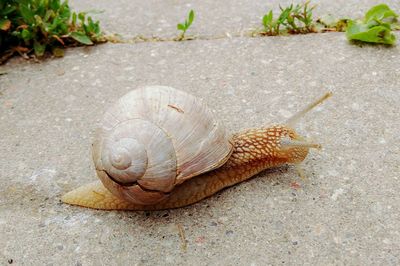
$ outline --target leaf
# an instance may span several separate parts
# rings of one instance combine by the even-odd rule
[[[177,29],[180,30],[185,31],[186,30],[185,25],[184,25],[180,23],[178,24],[177,25]]]
[[[83,44],[88,45],[92,45],[93,43],[89,37],[84,33],[80,32],[73,32],[69,34],[71,35],[70,36],[77,41]]]
[[[282,13],[280,15],[277,20],[277,23],[282,24],[287,18],[291,10],[291,7],[287,7],[289,8],[284,9]]]
[[[289,14],[287,17],[287,22],[292,25],[294,24],[294,17]]]
[[[373,7],[367,12],[363,21],[350,21],[346,30],[346,35],[349,40],[355,40],[372,43],[395,44],[396,39],[395,35],[391,32],[392,25],[394,20],[398,15],[385,4],[381,4]],[[392,21],[389,21],[391,17]]]
[[[21,36],[26,43],[30,40],[31,40],[33,36],[31,32],[25,29],[23,29],[21,33]]]
[[[264,15],[262,21],[265,28],[267,28],[269,26],[268,15]]]
[[[188,29],[192,23],[194,19],[194,11],[192,10],[190,10],[189,14],[189,18],[187,26]]]
[[[78,18],[81,22],[83,24],[85,20],[86,13],[82,12],[78,13]]]
[[[6,16],[10,14],[11,13],[16,10],[16,7],[14,6],[7,6],[9,7],[5,7],[2,11],[1,9],[1,14],[2,16]]]
[[[69,5],[68,6],[68,1],[65,1],[60,7],[58,11],[59,15],[64,18],[69,19],[71,15],[71,11]]]
[[[97,33],[98,29],[95,27],[97,26],[96,23],[95,24],[90,16],[86,19],[88,20],[88,24],[87,31],[93,34],[94,33],[98,34]]]
[[[46,14],[44,18],[45,23],[46,22],[50,20],[50,19],[55,17],[56,15],[54,11],[52,10],[47,10]]]
[[[263,19],[263,23],[265,27],[271,26],[272,24],[273,15],[272,10],[266,15],[264,15]]]
[[[20,13],[24,20],[29,24],[33,24],[34,22],[34,17],[35,13],[29,8],[25,5],[20,5]]]
[[[48,9],[48,5],[47,0],[37,0],[35,1],[30,1],[30,4],[29,2],[28,7],[34,12],[36,16],[37,15],[41,17],[44,17],[46,12],[46,9]]]
[[[354,21],[350,21],[346,31],[346,35],[349,40],[356,40],[370,43],[374,43],[389,44],[391,45],[395,43],[396,39],[395,35],[391,31],[391,30],[384,26],[377,26],[370,28],[365,24],[361,23],[355,23]]]
[[[72,26],[75,27],[77,18],[77,16],[75,12],[72,14]]]
[[[50,0],[49,3],[50,1],[49,6],[50,10],[56,10],[60,9],[60,1],[58,1]]]
[[[101,33],[99,23],[99,21],[98,21],[93,24],[94,32],[96,35],[100,35]]]
[[[46,48],[46,44],[42,44],[40,43],[36,40],[35,39],[33,46],[35,55],[38,57],[42,57],[44,54]]]
[[[387,18],[395,18],[399,16],[385,4],[381,4],[373,7],[366,13],[365,18],[365,22],[367,22],[373,20],[381,20]]]
[[[346,34],[349,39],[352,39],[352,35],[353,36],[360,33],[367,31],[369,29],[367,25],[362,23],[351,20],[350,20],[347,27]]]
[[[10,29],[11,25],[11,21],[7,19],[3,19],[2,21],[0,18],[0,30],[6,31]]]

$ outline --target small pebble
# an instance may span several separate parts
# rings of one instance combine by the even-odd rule
[[[195,242],[201,244],[205,242],[205,237],[204,236],[200,236],[196,238]]]
[[[215,222],[213,221],[209,224],[212,226],[216,226],[219,225]]]

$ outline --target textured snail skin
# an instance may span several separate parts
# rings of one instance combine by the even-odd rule
[[[159,210],[183,207],[197,202],[205,198],[210,196],[224,188],[229,187],[250,178],[263,170],[283,165],[289,163],[297,164],[303,161],[307,155],[309,148],[300,146],[284,147],[280,144],[281,139],[285,136],[295,140],[302,140],[292,129],[282,126],[274,126],[267,128],[251,129],[233,136],[232,141],[234,146],[232,155],[224,165],[217,169],[200,175],[186,181],[180,185],[174,188],[167,199],[154,205],[139,205],[128,202],[118,198],[112,194],[102,185],[100,181],[91,183],[81,187],[68,193],[62,197],[62,201],[69,204],[97,209],[114,210]]]

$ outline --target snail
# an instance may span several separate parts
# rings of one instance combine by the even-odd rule
[[[282,125],[249,129],[237,134],[230,135],[208,107],[195,97],[185,92],[170,87],[160,86],[149,86],[131,91],[122,97],[106,111],[101,128],[97,130],[92,149],[92,155],[99,181],[82,186],[62,196],[62,202],[97,209],[116,210],[158,210],[182,207],[192,204],[212,195],[220,190],[250,178],[263,170],[288,164],[300,164],[306,157],[310,148],[320,148],[319,144],[310,142],[296,133],[293,128],[297,121],[307,112],[330,96],[331,92],[326,94],[292,117]]]

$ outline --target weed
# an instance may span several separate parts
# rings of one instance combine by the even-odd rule
[[[281,12],[277,19],[274,20],[272,10],[268,13],[263,16],[262,22],[264,29],[260,34],[265,35],[279,35],[283,33],[289,33],[294,34],[316,32],[315,27],[312,16],[312,12],[315,6],[310,7],[309,5],[310,1],[307,1],[303,4],[298,4],[295,6],[291,5],[285,8],[280,7]]]
[[[67,2],[61,2],[61,0],[0,0],[0,64],[4,62],[15,53],[18,53],[27,59],[32,53],[37,57],[42,57],[46,51],[51,51],[54,56],[63,56],[63,47],[82,45],[91,45],[94,43],[105,41],[104,37],[100,30],[99,22],[94,22],[90,16],[88,17],[86,13],[78,13],[72,12]]]
[[[283,25],[287,15],[287,12],[282,12],[278,18],[279,19],[274,20],[272,10],[269,13],[263,17],[263,24],[265,32],[263,32],[263,34],[268,35],[279,35],[280,33],[280,26]]]
[[[311,32],[315,32],[313,20],[313,14],[312,12],[316,5],[309,7],[309,5],[310,1],[306,1],[303,5],[297,5],[294,12],[294,18],[298,20],[303,23],[303,30],[307,33]]]
[[[356,21],[350,20],[347,28],[346,33],[348,40],[354,41],[358,41],[372,43],[377,43],[393,45],[396,41],[396,37],[392,32],[393,29],[395,29],[398,15],[385,4],[381,4],[373,7],[366,13],[364,19]]]
[[[177,24],[177,29],[181,31],[182,31],[181,35],[179,36],[177,40],[183,40],[185,38],[185,34],[186,32],[190,27],[194,19],[194,17],[195,15],[193,10],[190,10],[189,14],[187,20],[186,18],[184,23],[181,23]]]
[[[350,20],[349,18],[344,18],[338,19],[334,17],[331,15],[326,15],[321,17],[316,20],[316,24],[317,30],[318,30],[322,32],[331,31],[340,32],[344,32],[346,29]]]

